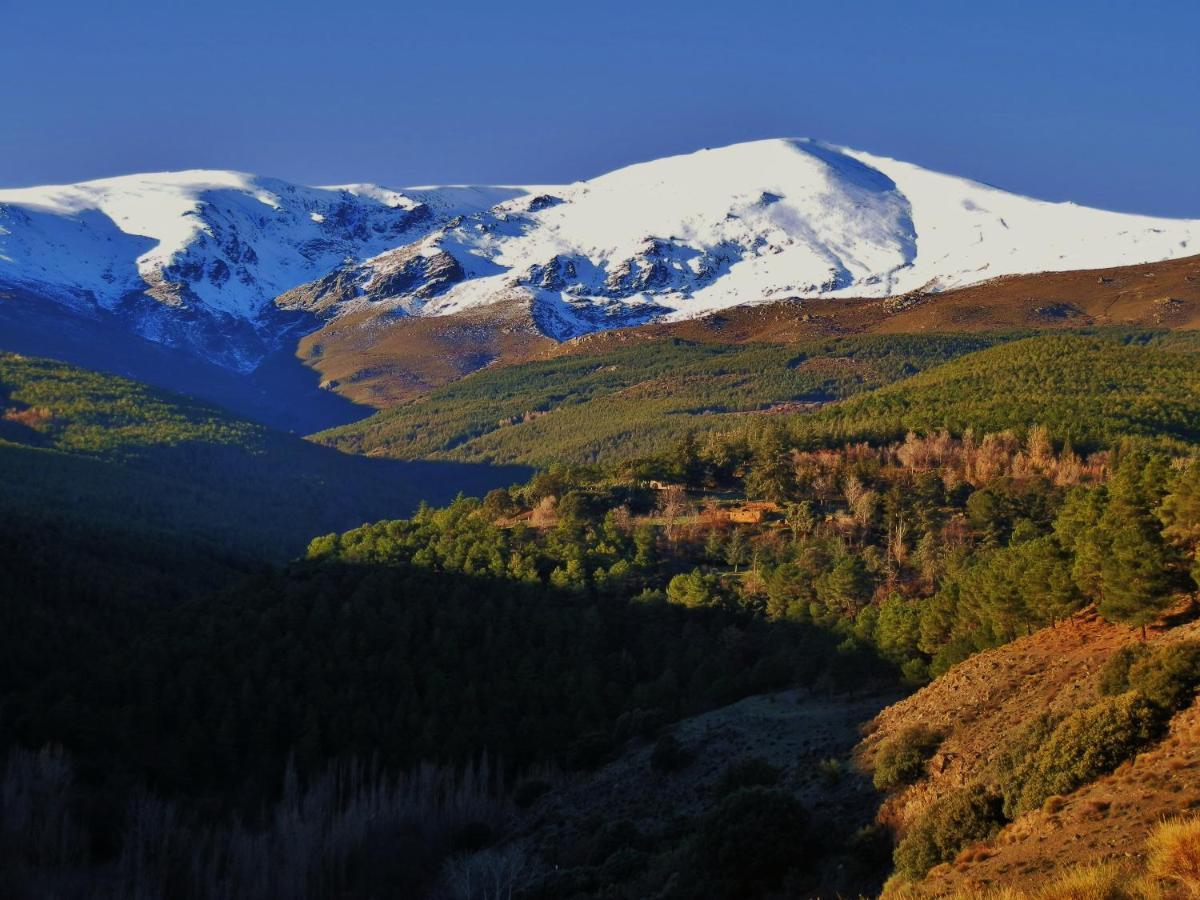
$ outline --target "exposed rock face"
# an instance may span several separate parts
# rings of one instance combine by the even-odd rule
[[[544,265],[536,264],[530,267],[526,275],[519,283],[525,284],[547,290],[567,290],[575,281],[577,277],[577,270],[574,260],[569,257],[561,255],[556,255]]]
[[[323,314],[357,297],[362,290],[353,269],[338,268],[319,279],[292,289],[280,295],[275,301],[276,306],[285,310],[300,310],[319,314]]]
[[[539,212],[563,202],[562,198],[547,194],[540,194],[530,199],[525,207],[527,212]]]

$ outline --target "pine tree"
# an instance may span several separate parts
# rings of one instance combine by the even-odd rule
[[[818,599],[827,607],[850,612],[869,599],[872,586],[863,561],[858,555],[846,555],[841,558],[829,572],[817,579],[816,586]]]
[[[1196,584],[1200,586],[1200,462],[1194,462],[1174,479],[1170,490],[1163,498],[1157,510],[1157,516],[1164,526],[1163,536],[1181,551],[1190,564],[1190,576]]]
[[[796,481],[794,467],[779,435],[773,431],[765,435],[754,451],[750,469],[745,478],[744,484],[747,495],[755,499],[760,499],[776,502],[783,502],[793,496],[796,490]]]
[[[1143,627],[1153,621],[1168,608],[1172,600],[1168,550],[1155,523],[1147,513],[1132,509],[1127,516],[1105,514],[1106,551],[1100,562],[1100,600],[1097,609],[1106,620]]]
[[[744,530],[735,528],[731,533],[725,547],[725,561],[737,572],[739,566],[747,561],[748,551],[748,543]]]
[[[1165,470],[1160,460],[1146,460],[1137,453],[1126,453],[1109,484],[1110,500],[1097,527],[1096,544],[1099,551],[1099,612],[1107,620],[1143,627],[1157,618],[1172,602],[1172,553],[1162,536],[1158,519],[1151,512],[1159,503],[1165,490]]]

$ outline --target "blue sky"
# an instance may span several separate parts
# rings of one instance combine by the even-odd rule
[[[61,182],[139,171],[199,167],[235,168],[311,183],[559,182],[588,177],[637,160],[762,137],[805,135],[889,155],[1037,196],[1154,214],[1200,217],[1200,51],[1200,1],[1145,2],[925,2],[921,0],[680,2],[365,2],[358,0],[311,2],[0,0],[4,81],[0,96],[0,186]]]

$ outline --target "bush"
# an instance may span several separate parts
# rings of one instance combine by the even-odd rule
[[[873,780],[876,789],[891,790],[913,783],[925,774],[925,765],[941,743],[941,735],[924,726],[911,726],[893,737],[882,742],[876,756]]]
[[[1174,711],[1190,705],[1200,678],[1200,643],[1191,642],[1160,645],[1154,648],[1147,658],[1137,661],[1129,668],[1129,687],[1165,710]]]
[[[1055,794],[1064,795],[1110,771],[1135,754],[1157,736],[1163,723],[1162,711],[1134,691],[1106,698],[1067,717],[1054,729],[1049,738],[1036,752],[1025,767],[1015,773],[1021,788],[1014,812],[1019,813],[1040,807],[1046,799]]]
[[[778,784],[782,775],[782,770],[759,757],[750,757],[737,761],[726,768],[714,786],[714,795],[719,799],[726,797],[744,788],[755,787],[772,787]]]
[[[665,733],[657,741],[651,753],[650,764],[653,771],[662,774],[671,774],[684,768],[691,762],[691,755],[672,733]]]
[[[741,790],[726,798],[704,817],[699,825],[693,846],[693,855],[697,875],[703,878],[708,892],[720,897],[756,897],[777,888],[789,871],[807,869],[808,860],[804,852],[808,836],[808,815],[802,804],[787,792],[757,787]]]
[[[1010,819],[1016,818],[1022,790],[1033,758],[1039,749],[1047,742],[1062,719],[1048,714],[1043,714],[1037,717],[1016,735],[999,756],[993,766],[992,775],[1004,800],[1004,815]]]
[[[949,793],[931,804],[909,829],[895,850],[894,859],[898,873],[909,878],[919,878],[936,865],[953,860],[960,851],[970,844],[990,838],[1004,823],[1001,798],[978,784]]]
[[[1181,885],[1189,896],[1200,896],[1200,817],[1170,819],[1160,824],[1151,834],[1146,845],[1148,856],[1148,870],[1151,876]]]
[[[1149,645],[1142,643],[1134,643],[1120,647],[1107,659],[1101,669],[1099,677],[1099,687],[1102,694],[1108,696],[1118,695],[1129,690],[1129,672],[1134,663],[1146,657],[1150,651]]]
[[[840,783],[846,774],[847,767],[842,761],[836,758],[830,757],[821,760],[818,765],[822,783],[828,787],[834,786]]]

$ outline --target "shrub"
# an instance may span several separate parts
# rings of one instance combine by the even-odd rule
[[[846,868],[858,880],[873,883],[881,883],[890,871],[894,847],[891,830],[877,822],[858,829],[847,841],[845,847]]]
[[[718,897],[755,897],[775,889],[789,872],[806,868],[808,860],[804,852],[808,836],[808,815],[802,804],[787,792],[756,787],[741,790],[726,798],[704,817],[699,825],[693,846],[694,861],[697,874],[704,878],[708,891]]]
[[[1105,694],[1112,695],[1134,690],[1165,710],[1176,710],[1189,704],[1200,681],[1200,642],[1191,641],[1153,645],[1133,644],[1120,648],[1107,660],[1100,673],[1100,689]]]
[[[952,861],[962,849],[973,843],[988,840],[1004,823],[1001,798],[978,784],[950,793],[934,802],[912,825],[895,850],[894,859],[898,873],[909,878],[918,878],[940,863]]]
[[[1146,657],[1150,650],[1149,645],[1142,643],[1124,645],[1112,653],[1102,666],[1099,677],[1099,687],[1102,694],[1109,696],[1120,694],[1129,690],[1129,672],[1134,663]]]
[[[672,733],[664,733],[657,741],[651,753],[650,762],[652,770],[661,774],[669,774],[685,768],[691,762],[691,755]]]
[[[1128,670],[1129,687],[1165,710],[1174,711],[1190,704],[1200,679],[1200,644],[1193,641],[1158,645],[1145,657],[1134,662]]]
[[[714,794],[719,799],[726,797],[744,788],[755,787],[772,787],[778,784],[783,771],[759,757],[749,757],[738,761],[726,768],[714,786]]]
[[[873,779],[876,789],[891,790],[917,781],[925,772],[925,765],[941,743],[941,735],[924,726],[911,726],[893,737],[882,742],[876,756]]]
[[[1042,806],[1042,810],[1048,815],[1054,815],[1061,811],[1065,808],[1066,802],[1064,798],[1058,795],[1052,795],[1045,800]]]
[[[841,782],[846,773],[846,766],[842,761],[836,758],[830,757],[821,760],[818,765],[822,783],[830,787],[836,785]]]
[[[1057,726],[1062,720],[1049,714],[1041,714],[1017,734],[998,757],[992,769],[992,775],[1004,800],[1004,815],[1011,820],[1016,817],[1022,789],[1037,750],[1047,742]]]
[[[1151,741],[1161,729],[1162,715],[1159,709],[1134,691],[1106,698],[1069,716],[1060,723],[1017,776],[1021,786],[1015,812],[1019,813],[1039,807],[1049,797],[1056,794],[1068,794],[1084,784],[1114,769]]]
[[[1163,822],[1151,834],[1146,845],[1148,856],[1148,871],[1152,876],[1173,882],[1183,887],[1188,896],[1200,896],[1200,817],[1170,819]]]

